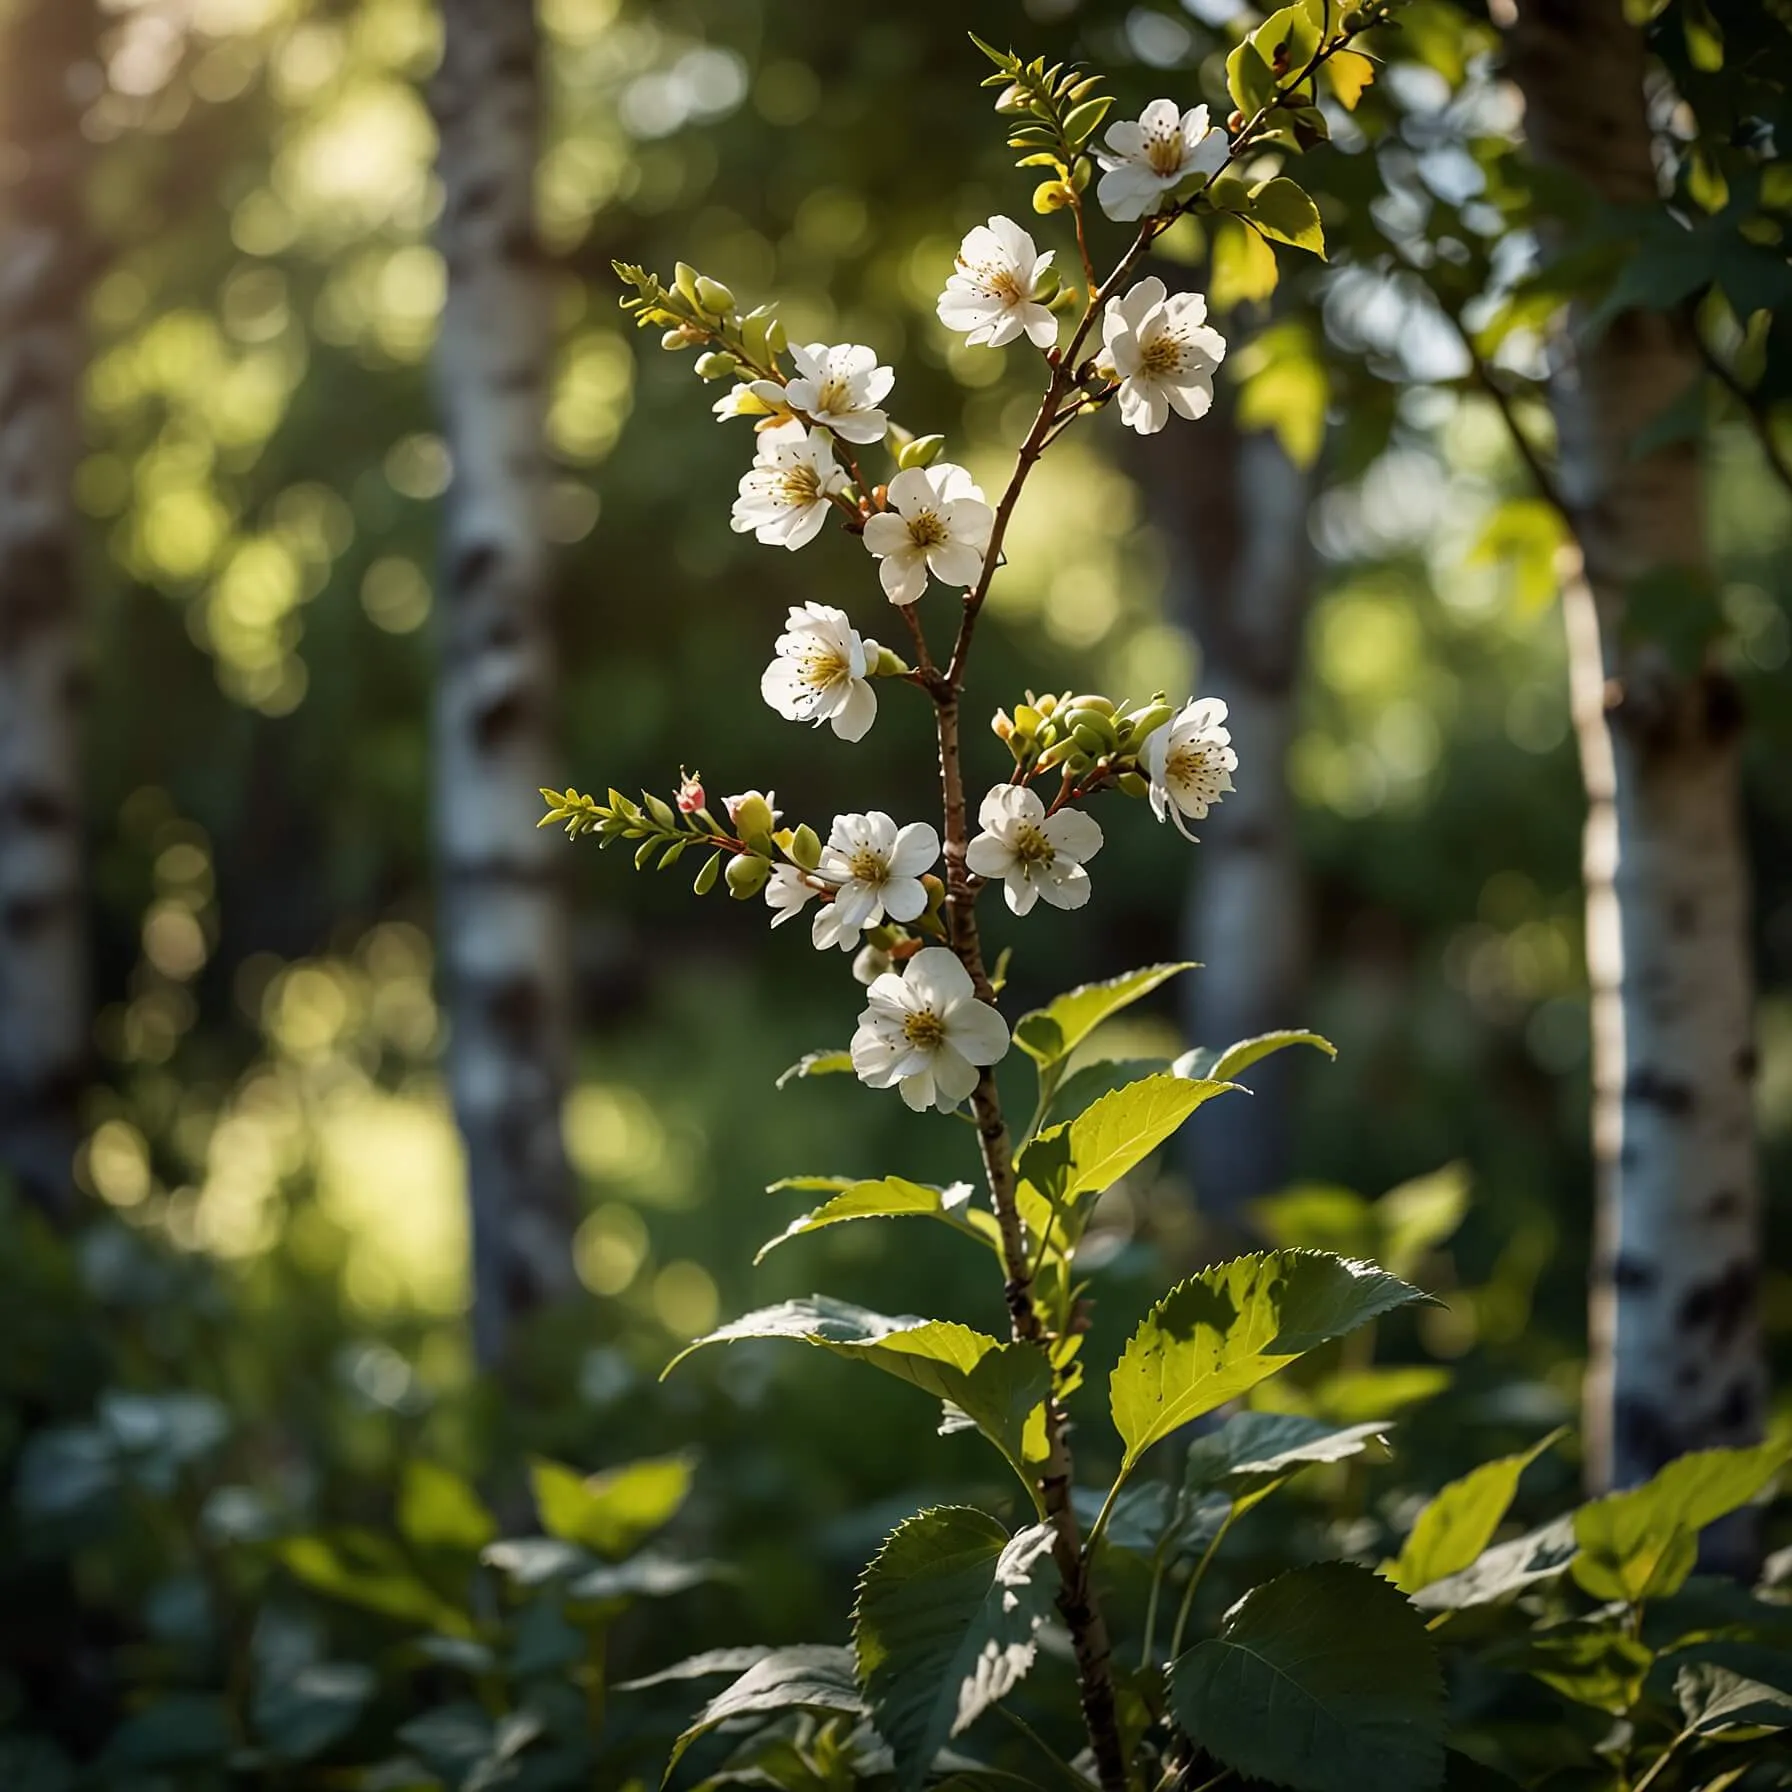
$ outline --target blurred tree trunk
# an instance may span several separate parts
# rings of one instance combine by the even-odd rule
[[[466,1144],[472,1219],[476,1350],[487,1365],[500,1357],[510,1321],[570,1286],[571,1183],[560,1129],[572,1030],[568,916],[559,837],[536,829],[540,786],[560,783],[554,744],[556,677],[549,561],[541,526],[548,469],[543,434],[553,324],[547,268],[534,228],[533,195],[542,95],[533,7],[524,0],[443,0],[444,58],[433,92],[445,202],[439,236],[449,284],[434,367],[453,469],[444,522],[434,754],[441,941],[450,1028],[449,1069],[456,1115]]]
[[[1295,728],[1297,689],[1315,568],[1306,518],[1316,479],[1293,463],[1272,434],[1240,432],[1224,394],[1205,420],[1152,441],[1154,507],[1169,544],[1171,602],[1201,648],[1200,692],[1224,699],[1240,764],[1235,791],[1203,821],[1184,908],[1183,954],[1205,967],[1183,980],[1186,1020],[1192,1040],[1214,1048],[1277,1028],[1304,1025],[1309,966],[1307,894],[1285,764]],[[1252,1098],[1184,1130],[1186,1161],[1203,1218],[1226,1246],[1248,1231],[1246,1204],[1286,1182],[1290,1167],[1295,1054],[1277,1054],[1251,1071]]]
[[[1586,585],[1567,594],[1577,725],[1590,800],[1586,850],[1588,957],[1592,977],[1597,1205],[1585,1422],[1593,1486],[1632,1484],[1686,1449],[1743,1443],[1761,1435],[1766,1383],[1756,1301],[1761,1249],[1760,1182],[1750,1100],[1754,1063],[1748,869],[1740,824],[1740,700],[1732,681],[1712,663],[1689,671],[1640,629],[1632,599],[1638,579],[1682,572],[1695,587],[1707,576],[1704,481],[1695,445],[1680,442],[1637,457],[1632,446],[1644,427],[1702,376],[1689,318],[1632,310],[1595,335],[1579,334],[1550,388],[1560,442],[1560,494],[1580,545]],[[1645,99],[1645,44],[1618,0],[1522,0],[1509,36],[1510,68],[1526,99],[1526,132],[1536,154],[1612,206],[1653,206],[1660,201]]]
[[[80,77],[94,67],[97,21],[90,0],[27,0],[0,11],[0,1163],[33,1202],[57,1217],[72,1207],[72,1168],[89,1033],[89,989],[81,824],[80,711],[83,683],[77,527],[71,484],[81,445],[85,299],[94,250],[83,225],[87,147],[80,128]]]

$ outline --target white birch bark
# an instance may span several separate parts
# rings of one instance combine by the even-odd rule
[[[0,23],[0,1171],[9,1172],[27,1197],[55,1216],[70,1210],[78,1099],[86,1070],[89,1005],[79,750],[82,667],[77,527],[71,484],[80,446],[85,294],[93,249],[83,227],[85,154],[75,93],[94,49],[94,17],[85,0],[29,0]]]
[[[1307,891],[1286,764],[1297,721],[1297,687],[1313,584],[1313,553],[1306,519],[1315,481],[1291,462],[1270,434],[1241,434],[1219,408],[1197,427],[1152,443],[1167,450],[1155,475],[1157,509],[1170,544],[1172,601],[1200,647],[1200,692],[1224,699],[1240,764],[1235,789],[1201,824],[1184,906],[1182,954],[1204,966],[1183,981],[1185,1015],[1191,1038],[1214,1048],[1280,1027],[1302,1025],[1311,964]],[[1185,1130],[1185,1159],[1203,1218],[1228,1245],[1247,1231],[1245,1205],[1284,1184],[1290,1171],[1295,1060],[1285,1053],[1263,1061],[1250,1075],[1253,1098]]]
[[[560,783],[553,744],[556,686],[550,565],[541,525],[548,471],[543,435],[552,338],[551,294],[534,224],[533,192],[542,97],[534,9],[526,0],[443,0],[444,58],[432,91],[445,200],[439,239],[449,279],[434,372],[453,468],[443,527],[438,624],[441,656],[434,715],[435,826],[439,867],[439,933],[450,1024],[449,1071],[456,1117],[466,1145],[473,1238],[475,1346],[483,1363],[499,1358],[510,1320],[570,1285],[570,1178],[560,1130],[572,1031],[567,901],[556,834],[536,829],[540,786]]]
[[[1707,561],[1704,479],[1694,445],[1682,443],[1634,456],[1638,433],[1702,374],[1687,319],[1631,311],[1594,337],[1579,331],[1550,389],[1560,437],[1560,488],[1581,551],[1586,590],[1569,589],[1567,613],[1578,734],[1590,801],[1585,856],[1593,1017],[1597,1207],[1585,1413],[1589,1477],[1596,1488],[1634,1483],[1683,1450],[1755,1439],[1763,1422],[1765,1379],[1756,1300],[1761,1248],[1761,1191],[1750,1100],[1754,1065],[1748,874],[1740,817],[1740,706],[1732,682],[1712,664],[1689,674],[1627,626],[1628,594],[1639,576],[1674,567],[1699,575]],[[1645,46],[1617,0],[1522,0],[1509,38],[1510,68],[1526,99],[1526,134],[1539,159],[1563,169],[1609,204],[1650,205],[1659,199],[1645,104]]]

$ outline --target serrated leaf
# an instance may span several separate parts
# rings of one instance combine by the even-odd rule
[[[1107,981],[1082,985],[1059,996],[1045,1007],[1022,1016],[1012,1031],[1015,1043],[1041,1066],[1050,1066],[1068,1055],[1098,1024],[1135,1003],[1173,977],[1198,966],[1186,961],[1151,965]]]
[[[1792,1456],[1792,1437],[1779,1437],[1749,1449],[1715,1449],[1689,1454],[1667,1464],[1653,1479],[1639,1487],[1589,1502],[1574,1513],[1574,1530],[1579,1549],[1571,1570],[1577,1583],[1595,1598],[1630,1602],[1667,1597],[1682,1585],[1695,1564],[1697,1532],[1755,1499]]]
[[[1525,1638],[1509,1659],[1501,1657],[1501,1665],[1517,1665],[1568,1700],[1618,1717],[1635,1706],[1654,1658],[1653,1651],[1636,1638],[1616,1628],[1606,1617],[1601,1616],[1556,1625]]]
[[[1043,1352],[1025,1343],[1003,1343],[959,1324],[907,1316],[891,1317],[823,1296],[813,1296],[755,1311],[691,1343],[667,1366],[666,1375],[695,1350],[716,1343],[776,1338],[805,1342],[850,1360],[863,1361],[961,1409],[1002,1454],[1032,1493],[1034,1484],[1027,1470],[1030,1419],[1040,1410],[1050,1389],[1050,1366]]]
[[[1234,1399],[1313,1348],[1407,1302],[1423,1298],[1420,1291],[1368,1264],[1320,1252],[1284,1251],[1247,1255],[1214,1266],[1175,1288],[1147,1316],[1129,1342],[1110,1379],[1110,1407],[1126,1450],[1120,1474],[1125,1475],[1149,1447],[1177,1428]]]
[[[1376,1420],[1340,1428],[1302,1415],[1245,1411],[1234,1415],[1216,1430],[1196,1439],[1189,1447],[1183,1485],[1191,1493],[1219,1492],[1227,1495],[1242,1512],[1261,1501],[1306,1466],[1343,1460],[1360,1454],[1371,1440],[1381,1439],[1390,1427],[1387,1421]]]
[[[1690,1732],[1704,1736],[1738,1728],[1777,1730],[1792,1727],[1792,1693],[1745,1677],[1721,1665],[1701,1662],[1680,1667],[1675,1679],[1675,1692]]]
[[[1523,1536],[1485,1549],[1472,1564],[1423,1588],[1413,1599],[1418,1608],[1427,1612],[1469,1609],[1495,1602],[1565,1573],[1576,1552],[1572,1515],[1566,1514]]]
[[[687,1456],[644,1459],[590,1476],[544,1458],[536,1458],[530,1465],[531,1485],[542,1527],[554,1538],[581,1546],[613,1561],[628,1556],[675,1515],[689,1493],[694,1467]]]
[[[1309,1045],[1335,1060],[1337,1048],[1322,1036],[1309,1031],[1279,1030],[1237,1042],[1223,1049],[1197,1048],[1176,1059],[1173,1066],[1177,1075],[1221,1081],[1236,1081],[1242,1073],[1269,1056],[1293,1045]]]
[[[1004,1525],[976,1509],[949,1506],[921,1513],[897,1527],[864,1573],[853,1619],[858,1668],[873,1722],[893,1751],[898,1788],[918,1790],[940,1748],[1017,1685],[1033,1663],[1036,1630],[1049,1611],[1058,1580],[1049,1558],[1054,1533],[1040,1523],[1010,1538]]]
[[[1278,175],[1253,191],[1248,216],[1259,231],[1269,238],[1311,252],[1323,260],[1326,256],[1324,233],[1317,208],[1310,196],[1291,179]]]
[[[707,1703],[674,1744],[666,1777],[692,1743],[703,1735],[734,1718],[773,1717],[794,1710],[818,1711],[854,1718],[864,1716],[865,1704],[855,1678],[853,1656],[847,1648],[823,1645],[800,1645],[771,1651]]]
[[[846,1073],[852,1070],[851,1053],[842,1049],[825,1049],[807,1053],[778,1076],[775,1087],[781,1089],[792,1080],[825,1075]]]
[[[757,1265],[774,1249],[794,1238],[842,1223],[867,1219],[928,1216],[1000,1253],[1000,1230],[993,1215],[971,1205],[973,1190],[968,1183],[955,1183],[944,1189],[895,1177],[854,1182],[833,1195],[828,1201],[793,1220],[785,1230],[762,1245],[754,1260]]]
[[[721,1675],[737,1677],[774,1652],[769,1646],[754,1645],[720,1648],[700,1652],[647,1675],[616,1683],[611,1690],[622,1692],[642,1691],[662,1685]]]
[[[1215,1757],[1242,1775],[1309,1792],[1432,1792],[1443,1776],[1443,1683],[1424,1621],[1398,1592],[1368,1570],[1350,1564],[1332,1563],[1294,1570],[1250,1591],[1227,1615],[1218,1637],[1198,1643],[1171,1668],[1171,1707],[1182,1727]]]
[[[1420,1512],[1387,1576],[1408,1595],[1469,1567],[1482,1555],[1508,1512],[1524,1470],[1566,1434],[1558,1428],[1528,1450],[1483,1463],[1466,1475],[1446,1485]]]
[[[397,1517],[400,1531],[410,1543],[425,1549],[453,1549],[477,1554],[497,1533],[497,1523],[467,1479],[441,1465],[420,1458],[406,1463],[400,1483]]]

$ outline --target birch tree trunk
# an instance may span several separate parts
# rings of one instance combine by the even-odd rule
[[[1315,568],[1306,519],[1315,479],[1292,463],[1271,434],[1240,432],[1218,404],[1200,428],[1154,441],[1158,516],[1170,543],[1172,600],[1201,647],[1201,691],[1224,699],[1241,767],[1236,790],[1199,825],[1202,842],[1184,904],[1183,953],[1205,968],[1182,981],[1190,1038],[1212,1047],[1301,1022],[1310,969],[1309,917],[1294,805],[1285,767],[1297,720],[1296,695]],[[1278,1053],[1252,1070],[1253,1098],[1184,1131],[1184,1151],[1202,1216],[1228,1245],[1246,1232],[1245,1205],[1288,1180],[1295,1055]]]
[[[559,783],[553,742],[556,689],[550,566],[541,527],[548,470],[543,435],[552,332],[551,295],[532,213],[542,93],[533,6],[526,0],[443,0],[444,57],[432,94],[445,199],[439,238],[449,281],[434,369],[453,469],[446,502],[438,616],[441,656],[434,717],[435,820],[439,869],[439,930],[450,1025],[449,1069],[455,1112],[466,1145],[473,1244],[475,1345],[483,1364],[499,1359],[510,1320],[570,1286],[571,1181],[560,1129],[572,1034],[568,911],[555,835],[536,830],[539,786]]]
[[[1740,702],[1732,682],[1713,665],[1689,673],[1634,628],[1629,596],[1639,576],[1679,568],[1698,578],[1707,564],[1704,481],[1694,445],[1682,443],[1634,456],[1638,433],[1702,374],[1688,320],[1633,310],[1593,337],[1580,333],[1550,388],[1560,442],[1560,491],[1581,550],[1586,586],[1566,596],[1577,727],[1590,800],[1586,850],[1588,957],[1592,975],[1597,1203],[1585,1416],[1589,1477],[1595,1489],[1637,1482],[1686,1449],[1747,1442],[1761,1435],[1766,1388],[1756,1297],[1761,1248],[1761,1195],[1751,1104],[1754,1063],[1748,873],[1740,818]],[[1653,206],[1660,199],[1645,104],[1645,45],[1616,0],[1521,0],[1509,38],[1510,68],[1526,99],[1526,134],[1536,154],[1612,205]]]
[[[79,750],[82,685],[77,527],[71,487],[80,446],[85,294],[93,250],[82,224],[86,156],[76,97],[78,76],[94,55],[96,21],[88,0],[26,0],[9,15],[0,7],[0,1169],[11,1173],[26,1196],[55,1217],[70,1211],[78,1100],[86,1069],[89,1005]]]

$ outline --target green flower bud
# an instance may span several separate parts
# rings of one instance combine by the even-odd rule
[[[1037,763],[1040,770],[1048,770],[1065,762],[1079,750],[1075,739],[1065,739],[1054,743],[1041,755]]]
[[[1111,716],[1115,713],[1115,706],[1112,701],[1098,694],[1080,694],[1070,699],[1070,707],[1092,711]]]
[[[739,839],[754,851],[769,857],[773,847],[772,836],[775,818],[764,796],[757,792],[749,792],[732,808],[731,817]]]
[[[1170,720],[1174,712],[1172,706],[1165,702],[1155,702],[1129,714],[1124,718],[1120,732],[1120,742],[1123,748],[1132,748],[1145,739],[1158,728]]]
[[[1038,709],[1028,704],[1018,704],[1014,713],[1014,726],[1017,732],[1030,737],[1038,735],[1045,719]]]
[[[698,357],[694,370],[704,380],[714,380],[732,377],[738,371],[738,363],[730,353],[710,351]]]
[[[1083,722],[1072,730],[1072,737],[1078,747],[1093,757],[1099,757],[1107,750],[1110,743],[1105,740],[1099,730]]]
[[[912,669],[902,657],[891,649],[880,644],[879,655],[875,663],[869,670],[871,676],[880,677],[897,677],[907,675]]]
[[[697,282],[699,278],[696,269],[681,261],[675,265],[675,284],[678,292],[694,308],[700,308]]]
[[[697,302],[705,312],[718,317],[727,315],[735,309],[735,298],[729,288],[714,279],[699,275],[696,282]]]
[[[671,351],[682,351],[695,345],[701,338],[691,332],[682,324],[674,328],[666,330],[661,337],[662,348]]]
[[[910,439],[900,449],[897,456],[899,468],[904,469],[929,467],[938,457],[946,438],[940,434],[932,434]]]
[[[1116,781],[1117,787],[1125,794],[1135,797],[1146,797],[1149,793],[1149,780],[1138,772],[1127,772],[1120,775]]]
[[[762,891],[769,877],[771,867],[769,859],[756,854],[736,855],[727,865],[726,878],[730,895],[737,900],[750,900]]]
[[[814,870],[819,863],[822,848],[819,838],[813,829],[806,823],[799,826],[791,837],[787,852],[792,862],[805,870]]]
[[[787,333],[781,320],[773,318],[767,333],[768,346],[774,355],[782,355],[788,347]]]

